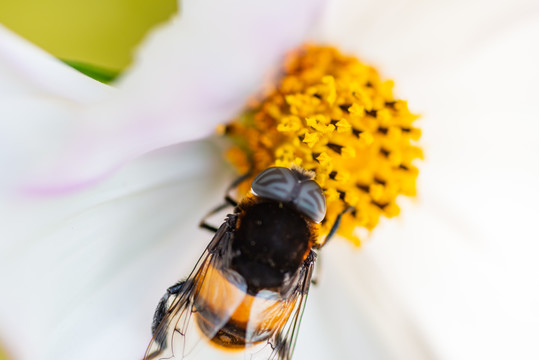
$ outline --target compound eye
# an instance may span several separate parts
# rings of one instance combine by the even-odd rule
[[[317,223],[320,223],[324,218],[326,214],[326,199],[322,189],[320,187],[314,180],[308,180],[300,183],[299,193],[294,202],[299,211]]]
[[[286,202],[291,202],[294,190],[298,182],[298,181],[290,169],[282,167],[272,167],[261,172],[253,181],[251,186],[251,190],[255,195],[274,200]]]
[[[326,212],[326,201],[324,193],[318,184],[313,180],[299,180],[297,176],[290,169],[282,167],[273,167],[265,170],[258,175],[252,182],[251,191],[256,195],[265,198],[273,200],[291,203],[303,214],[318,224],[324,219]]]

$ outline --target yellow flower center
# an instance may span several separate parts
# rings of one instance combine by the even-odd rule
[[[290,166],[294,164],[315,172],[315,179],[324,190],[327,200],[327,213],[321,228],[321,236],[328,233],[338,214],[349,206],[354,206],[354,211],[344,214],[338,233],[359,246],[358,227],[371,230],[378,224],[380,216],[393,217],[399,214],[399,208],[396,202],[397,195],[415,196],[418,169],[413,164],[414,159],[422,158],[422,150],[415,144],[422,132],[412,124],[419,117],[409,112],[406,101],[394,98],[392,90],[394,83],[390,80],[383,81],[374,68],[364,64],[354,57],[343,55],[335,48],[307,45],[289,55],[282,70],[282,77],[260,97],[251,101],[244,113],[223,128],[225,134],[233,139],[235,145],[228,152],[227,156],[240,172],[247,172],[251,163],[254,167],[254,176],[270,166]],[[249,191],[250,181],[245,181],[239,190],[243,195]]]

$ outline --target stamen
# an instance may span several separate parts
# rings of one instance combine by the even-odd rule
[[[365,113],[370,116],[373,117],[375,117],[376,119],[377,114],[377,110],[366,110]]]
[[[332,143],[327,143],[327,145],[326,146],[337,153],[340,154],[342,153],[342,150],[343,146],[341,145],[336,144]]]

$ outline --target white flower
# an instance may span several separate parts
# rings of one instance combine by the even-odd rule
[[[216,2],[198,0],[181,4],[183,16],[154,33],[143,47],[136,65],[114,89],[94,82],[57,63],[53,59],[4,30],[0,31],[0,164],[3,168],[0,241],[0,338],[15,359],[138,359],[147,345],[153,308],[166,287],[187,273],[211,236],[194,228],[201,216],[219,200],[232,175],[220,159],[219,150],[210,140],[179,144],[209,135],[217,123],[225,121],[239,109],[286,50],[304,40],[321,7],[312,1]],[[419,204],[404,203],[401,218],[383,223],[362,250],[354,253],[345,242],[335,241],[323,250],[321,285],[311,291],[295,358],[384,359],[422,359],[533,358],[533,341],[539,332],[535,278],[538,273],[536,235],[538,161],[536,89],[539,82],[539,62],[537,8],[533,2],[494,4],[477,0],[470,2],[426,3],[334,1],[315,30],[318,37],[378,65],[386,76],[396,79],[397,94],[409,100],[413,109],[424,113],[423,130],[427,159],[422,171]]]

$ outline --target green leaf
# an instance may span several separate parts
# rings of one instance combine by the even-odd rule
[[[86,63],[82,62],[62,59],[60,59],[61,61],[82,73],[96,80],[107,84],[113,81],[120,75],[121,71],[117,70],[109,69]]]

